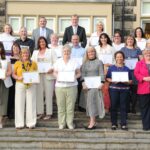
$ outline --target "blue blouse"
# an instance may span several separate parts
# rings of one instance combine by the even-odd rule
[[[121,67],[117,67],[116,65],[111,65],[113,66],[110,66],[107,73],[106,78],[112,78],[112,72],[128,72],[129,78],[129,80],[132,80],[132,77],[131,72],[129,68],[125,66]],[[116,84],[112,83],[111,82],[109,88],[112,90],[116,90],[114,91],[119,90],[129,90],[130,88],[130,86],[124,83],[120,82]]]

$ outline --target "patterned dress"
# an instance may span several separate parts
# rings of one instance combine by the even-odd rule
[[[104,106],[103,97],[101,90],[94,88],[93,89],[83,90],[81,92],[80,101],[79,105],[84,108],[86,108],[87,115],[91,117],[100,116],[98,117],[103,118],[105,114]],[[83,81],[84,77],[95,76],[101,76],[101,80],[104,81],[104,69],[103,64],[100,60],[96,59],[92,60],[89,60],[84,63],[83,64],[81,70],[82,79]]]

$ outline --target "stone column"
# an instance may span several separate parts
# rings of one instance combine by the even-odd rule
[[[4,24],[6,23],[6,1],[4,0],[0,0],[0,32],[2,32]]]

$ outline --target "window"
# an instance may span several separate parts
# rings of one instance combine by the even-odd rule
[[[150,8],[149,10],[150,6],[150,1],[148,1],[144,0],[142,3],[141,8],[142,6],[141,10],[141,14],[142,16],[149,15],[150,15]]]
[[[31,34],[34,28],[35,30],[36,26],[36,17],[24,17],[24,25],[27,29],[28,33]]]
[[[93,32],[97,31],[96,30],[96,25],[98,22],[102,22],[104,25],[104,32],[107,32],[106,25],[106,18],[102,17],[94,17],[93,20],[94,21],[93,24]]]
[[[47,23],[46,27],[50,28],[51,29],[55,32],[56,32],[55,25],[55,18],[53,17],[46,17]]]
[[[12,28],[14,33],[18,33],[21,26],[20,17],[10,16],[9,19],[9,24],[11,24]]]
[[[65,30],[66,27],[70,26],[71,22],[70,24],[70,19],[72,18],[68,17],[59,17],[58,31],[59,34],[63,34]]]
[[[150,38],[150,20],[149,19],[145,20],[147,19],[143,20],[142,21],[142,28],[145,33],[145,36],[147,39]]]
[[[79,25],[85,28],[86,32],[86,34],[90,34],[90,18],[88,17],[79,17]]]

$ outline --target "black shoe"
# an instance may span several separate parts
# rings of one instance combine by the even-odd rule
[[[85,112],[87,111],[83,108],[79,106],[78,109],[80,112]]]
[[[125,125],[123,125],[122,124],[121,129],[127,131],[128,129],[129,128]]]
[[[84,128],[87,130],[91,130],[96,129],[96,122],[90,129],[88,126]]]
[[[111,129],[114,130],[118,129],[117,128],[117,126],[116,125],[112,125]]]

